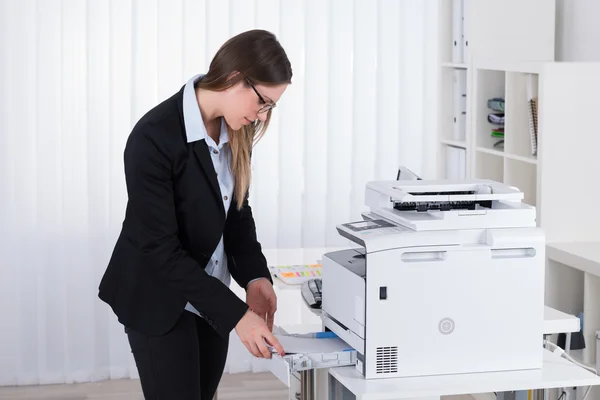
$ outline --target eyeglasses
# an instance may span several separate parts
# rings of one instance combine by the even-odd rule
[[[276,103],[268,103],[265,100],[257,90],[252,82],[247,78],[245,78],[246,81],[250,86],[259,98],[260,102],[260,103],[264,105],[258,110],[258,113],[263,113],[268,111],[276,107]]]

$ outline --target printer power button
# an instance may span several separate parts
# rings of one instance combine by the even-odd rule
[[[448,335],[452,333],[455,329],[455,325],[454,321],[450,318],[443,318],[439,323],[438,328],[440,332],[444,335]]]

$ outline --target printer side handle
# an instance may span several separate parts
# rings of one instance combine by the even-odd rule
[[[447,253],[446,251],[426,251],[418,252],[411,251],[402,253],[401,258],[402,262],[424,262],[443,261],[446,259]]]
[[[506,248],[490,249],[490,257],[493,259],[505,259],[528,258],[532,258],[536,256],[536,249],[532,247],[515,247],[513,248]],[[422,262],[445,261],[448,255],[447,251],[424,250],[426,251],[409,251],[402,253],[401,258],[402,262]]]

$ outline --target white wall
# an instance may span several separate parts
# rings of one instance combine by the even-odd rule
[[[596,0],[556,0],[556,12],[557,16],[556,33],[556,61],[600,61],[600,25],[597,20],[600,15],[600,1]]]
[[[96,298],[98,284],[120,229],[126,200],[122,161],[123,146],[133,124],[150,108],[180,88],[191,75],[205,70],[214,52],[229,36],[256,26],[276,32],[288,53],[294,70],[293,83],[276,110],[272,127],[256,149],[251,197],[260,239],[266,248],[332,246],[341,242],[334,225],[360,218],[366,180],[393,178],[400,162],[426,177],[434,174],[429,154],[422,153],[434,136],[436,56],[436,1],[406,0],[109,0],[0,0],[0,227],[1,264],[0,269],[0,385],[81,381],[128,376],[135,371],[122,328],[108,308]]]

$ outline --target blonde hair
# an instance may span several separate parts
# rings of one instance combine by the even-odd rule
[[[230,39],[218,50],[210,64],[209,70],[195,86],[199,88],[218,91],[227,89],[242,81],[246,84],[246,78],[257,84],[272,86],[291,83],[292,73],[291,65],[284,50],[273,33],[262,30],[251,30],[238,34]],[[247,197],[251,179],[251,164],[250,160],[253,147],[263,135],[268,127],[272,111],[269,110],[265,121],[259,121],[234,131],[231,127],[227,127],[232,155],[231,169],[235,177],[235,184],[234,195],[238,209],[242,207]]]
[[[238,209],[241,209],[246,198],[251,182],[251,154],[253,146],[257,143],[267,130],[271,115],[271,110],[269,110],[266,120],[255,123],[247,126],[243,126],[238,130],[233,130],[231,127],[227,126],[232,157],[231,162],[231,169],[233,173],[235,181],[234,197],[235,197]]]

